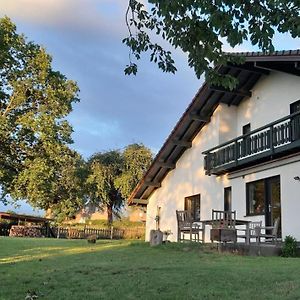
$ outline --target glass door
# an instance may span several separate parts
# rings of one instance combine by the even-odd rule
[[[224,211],[231,211],[232,209],[232,191],[231,187],[227,187],[225,188],[224,189]]]
[[[275,176],[277,177],[268,178],[265,183],[266,185],[266,201],[265,205],[266,209],[265,208],[266,218],[266,225],[268,226],[272,226],[274,225],[274,221],[279,217],[280,218],[280,222],[279,227],[278,236],[281,237],[281,207],[280,176]]]

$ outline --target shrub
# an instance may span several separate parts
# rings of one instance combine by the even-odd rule
[[[289,235],[285,237],[284,242],[282,249],[282,256],[285,257],[296,257],[297,255],[297,242],[295,238]]]

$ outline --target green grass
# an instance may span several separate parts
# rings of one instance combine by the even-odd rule
[[[140,242],[116,241],[100,241],[92,245],[83,240],[30,239],[20,238],[9,238],[1,237],[0,242],[0,299],[6,300],[13,299],[25,299],[27,291],[36,292],[39,299],[86,299],[233,299],[300,299],[300,259],[296,258],[268,257],[249,257],[209,252],[199,246],[170,244],[152,248],[146,243]]]

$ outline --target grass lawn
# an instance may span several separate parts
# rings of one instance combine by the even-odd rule
[[[300,258],[262,257],[248,257],[226,254],[211,253],[204,250],[200,247],[187,244],[169,244],[153,248],[142,242],[116,241],[99,241],[94,246],[82,240],[31,239],[0,237],[0,299],[7,300],[11,299],[18,300],[25,299],[27,291],[36,292],[39,299],[146,299],[296,299],[300,299]]]

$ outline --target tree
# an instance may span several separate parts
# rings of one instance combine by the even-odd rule
[[[9,194],[14,200],[25,199],[32,205],[43,209],[51,208],[55,209],[59,207],[68,214],[73,204],[79,203],[79,183],[81,179],[77,175],[82,174],[83,164],[82,160],[76,152],[69,149],[68,145],[72,142],[71,135],[72,129],[65,118],[72,110],[72,104],[79,101],[77,96],[79,90],[75,82],[69,80],[61,73],[53,70],[51,65],[52,59],[41,46],[27,41],[23,35],[16,34],[16,26],[6,17],[0,20],[0,138],[1,142],[0,153],[0,181],[2,192],[2,200]]]
[[[148,169],[153,159],[153,156],[151,150],[143,145],[144,144],[139,144],[135,143],[127,146],[124,150],[122,154],[124,163],[122,172],[120,176],[116,180],[116,185],[124,199],[128,198],[135,187]]]
[[[89,175],[87,179],[87,184],[88,194],[91,202],[107,210],[108,222],[110,225],[113,220],[113,213],[118,213],[124,205],[124,201],[130,194],[149,166],[152,160],[152,152],[142,144],[133,144],[126,147],[123,152],[117,150],[113,150],[106,152],[94,154],[88,161],[89,169]]]
[[[10,195],[15,199],[25,199],[32,205],[41,208],[45,210],[50,209],[52,216],[59,222],[71,217],[83,206],[86,200],[86,191],[85,184],[87,176],[87,169],[84,161],[79,154],[67,147],[59,147],[49,156],[42,156],[37,157],[32,161],[26,163],[24,169],[16,176],[11,185]]]
[[[120,152],[116,150],[112,150],[107,152],[94,154],[88,161],[89,166],[89,175],[87,179],[87,187],[90,200],[101,208],[106,208],[107,214],[108,223],[112,225],[113,217],[113,211],[118,212],[122,206],[123,202],[123,199],[120,192],[116,186],[115,182],[118,177],[122,172],[123,164],[123,160],[122,156]]]
[[[234,47],[248,41],[263,51],[274,51],[273,40],[275,32],[288,33],[294,38],[300,37],[300,0],[251,0],[247,1],[237,0],[148,0],[150,4],[147,10],[143,4],[136,0],[129,0],[126,16],[126,22],[130,35],[122,41],[130,48],[130,61],[125,70],[125,74],[137,74],[137,65],[132,59],[132,55],[137,61],[143,52],[150,51],[150,60],[158,64],[159,68],[166,72],[174,73],[176,68],[170,52],[157,43],[153,42],[151,33],[154,33],[171,44],[175,48],[179,48],[188,55],[188,63],[195,71],[198,79],[204,71],[207,79],[215,85],[222,85],[231,89],[235,87],[236,81],[230,76],[221,77],[214,67],[228,62],[237,63],[243,61],[241,57],[223,53],[223,46],[225,42]]]

